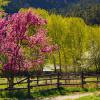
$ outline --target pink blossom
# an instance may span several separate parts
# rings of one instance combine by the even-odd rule
[[[19,12],[12,15],[7,15],[9,16],[5,18],[5,17],[0,19],[0,53],[5,54],[3,55],[7,56],[7,61],[3,66],[3,70],[6,72],[12,71],[10,72],[15,73],[19,71],[21,71],[28,70],[44,63],[45,55],[46,53],[50,53],[55,50],[55,46],[54,45],[50,45],[52,44],[49,38],[46,33],[47,33],[47,29],[46,31],[43,26],[47,23],[46,20],[37,15],[33,14],[32,12],[28,12],[24,13]],[[30,25],[33,25],[33,29],[35,26],[36,30],[36,33],[35,33],[31,36],[28,35],[28,29]],[[35,51],[39,53],[38,54],[36,58],[35,58],[32,54],[30,58],[29,56],[27,57],[25,53],[25,51],[28,49],[30,53],[31,53]]]

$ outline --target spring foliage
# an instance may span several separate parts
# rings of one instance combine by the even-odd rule
[[[52,14],[48,14],[48,12],[42,9],[33,9],[31,8],[32,12],[34,10],[37,14],[41,15],[45,18],[46,18],[48,22],[47,24],[48,34],[51,38],[52,37],[54,43],[57,43],[60,47],[62,67],[65,70],[67,66],[82,66],[84,67],[95,66],[95,60],[98,65],[99,63],[99,53],[98,53],[100,50],[99,51],[100,45],[100,26],[92,26],[86,25],[83,19],[76,17],[63,17],[60,15]],[[59,64],[58,54],[55,54],[56,59],[56,63]],[[27,11],[27,9],[21,9],[21,11]],[[91,63],[92,61],[92,65]],[[88,57],[89,56],[91,57]]]
[[[44,19],[35,14],[34,14],[30,11],[26,12],[25,14],[25,12],[21,13],[23,12],[14,13],[16,14],[6,16],[0,19],[0,62],[3,67],[3,72],[11,73],[15,73],[19,71],[29,71],[29,70],[38,66],[44,63],[45,55],[48,53],[52,53],[52,51],[56,49],[56,46],[52,45],[51,40],[47,35],[47,31],[45,28],[46,23],[47,25],[47,21]]]

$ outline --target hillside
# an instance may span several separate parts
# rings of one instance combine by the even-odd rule
[[[93,6],[98,3],[100,3],[100,0],[9,0],[11,1],[6,8],[6,9],[8,12],[12,12],[16,11],[21,8],[24,7],[31,7],[29,6],[34,7],[38,7],[46,9],[58,9],[59,10],[61,8],[68,8],[70,6],[74,6],[78,4],[84,6],[93,5]],[[12,9],[15,8],[17,9]]]
[[[42,8],[48,10],[50,12],[61,14],[65,16],[69,16],[82,17],[87,23],[92,24],[100,24],[100,0],[10,0],[10,4],[9,2],[8,5],[3,7],[4,8],[6,12],[11,13],[17,12],[20,8],[29,8],[27,7]],[[5,2],[3,0],[1,1]]]

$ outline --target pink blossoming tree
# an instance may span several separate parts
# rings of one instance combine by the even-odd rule
[[[34,68],[35,68],[40,65],[44,63],[45,55],[48,53],[52,53],[56,48],[56,46],[52,45],[51,40],[47,35],[47,31],[45,28],[46,23],[47,23],[45,19],[43,19],[37,15],[34,14],[29,11],[27,13],[23,13],[19,12],[12,15],[9,15],[5,17],[1,18],[0,19],[0,62],[3,67],[2,66],[2,71],[7,78],[9,83],[9,85],[10,89],[13,85],[14,75],[19,72],[28,71],[29,71]],[[4,59],[4,60],[2,59],[3,57]]]

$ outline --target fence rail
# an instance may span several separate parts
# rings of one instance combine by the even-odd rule
[[[0,91],[13,90],[27,89],[28,90],[28,94],[30,97],[31,92],[30,92],[32,88],[38,87],[41,86],[46,86],[50,85],[55,86],[58,88],[61,86],[79,86],[83,88],[85,88],[85,85],[88,83],[95,83],[97,87],[98,88],[99,88],[100,80],[99,81],[100,77],[100,74],[98,73],[99,74],[95,73],[86,73],[82,72],[78,73],[63,73],[57,72],[59,73],[53,73],[49,74],[51,73],[47,74],[45,73],[38,75],[30,75],[26,77],[22,77],[24,78],[18,81],[13,84],[13,88],[9,88],[9,87],[2,89],[0,89]],[[17,89],[16,85],[20,84],[18,85],[25,84],[26,84],[26,87],[18,87]],[[8,85],[8,83],[0,83],[1,87],[3,85]],[[96,78],[91,80],[86,80],[89,78]]]

